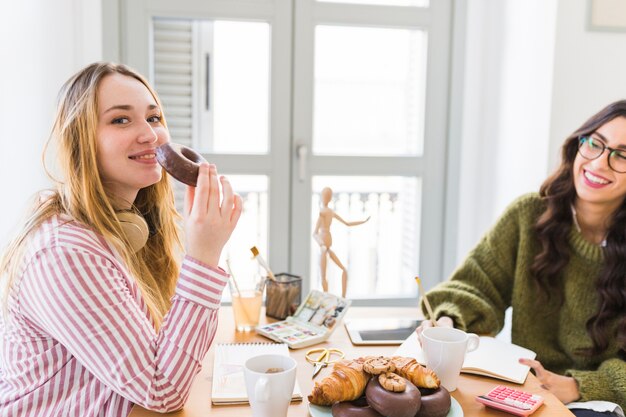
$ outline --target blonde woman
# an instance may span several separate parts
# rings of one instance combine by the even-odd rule
[[[169,182],[155,159],[155,147],[170,140],[161,103],[145,79],[126,66],[97,62],[76,73],[63,87],[50,143],[56,146],[61,178],[55,180],[56,188],[37,197],[32,213],[18,237],[9,245],[0,262],[3,312],[0,318],[0,416],[127,416],[134,403],[163,413],[180,409],[188,397],[190,386],[217,328],[217,311],[227,275],[217,267],[221,252],[241,215],[241,198],[235,195],[226,178],[218,177],[215,166],[204,164],[200,169],[197,188],[188,187],[185,208],[186,255],[180,243],[172,192]],[[148,241],[137,241],[124,227],[139,227],[146,220]]]

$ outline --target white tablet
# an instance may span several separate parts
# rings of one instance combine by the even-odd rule
[[[353,344],[358,345],[399,345],[407,339],[415,330],[422,320],[412,319],[388,318],[376,318],[374,319],[368,318],[366,319],[352,319],[345,321],[345,327]]]

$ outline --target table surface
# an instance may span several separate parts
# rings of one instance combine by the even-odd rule
[[[474,399],[476,395],[484,394],[496,385],[504,385],[541,395],[545,400],[544,405],[534,413],[532,417],[548,417],[573,416],[565,406],[549,392],[541,387],[535,376],[529,373],[526,383],[522,386],[484,377],[461,374],[457,390],[451,394],[460,403],[465,417],[486,416],[502,417],[508,414],[485,407]],[[204,358],[202,370],[195,378],[188,401],[183,409],[167,416],[190,417],[251,416],[251,408],[247,405],[220,405],[216,406],[211,404],[211,391],[214,348],[212,347]],[[326,342],[316,345],[316,347],[337,347],[346,352],[346,358],[352,358],[368,355],[392,355],[399,346],[353,346],[344,327],[341,323]],[[297,379],[304,398],[302,402],[291,404],[288,411],[288,417],[308,417],[308,401],[306,396],[311,392],[314,382],[311,378],[312,367],[304,358],[307,348],[289,351],[291,355],[298,363]],[[233,313],[231,307],[221,307],[219,313],[219,326],[213,343],[241,343],[259,341],[268,342],[271,341],[254,333],[241,333],[234,330]],[[417,308],[399,307],[351,307],[344,318],[418,317],[419,313]],[[155,417],[164,415],[135,405],[129,417]],[[321,380],[331,369],[323,369],[315,380]],[[275,320],[266,318],[262,310],[261,323]]]

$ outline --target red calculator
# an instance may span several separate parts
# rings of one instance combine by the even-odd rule
[[[536,411],[543,403],[543,397],[537,395],[500,385],[495,387],[491,391],[484,395],[477,396],[476,400],[484,405],[516,415],[524,417],[528,416]]]

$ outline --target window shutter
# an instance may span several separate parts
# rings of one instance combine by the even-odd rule
[[[191,147],[193,146],[193,109],[195,87],[193,50],[194,46],[194,24],[192,20],[157,19],[153,20],[154,70],[154,86],[162,102],[172,142]],[[178,210],[182,211],[184,195],[184,186],[176,181],[172,181],[175,183],[176,205]]]

